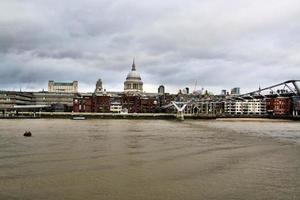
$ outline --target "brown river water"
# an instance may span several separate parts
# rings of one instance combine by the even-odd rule
[[[183,122],[169,120],[87,120],[77,121],[65,119],[24,119],[22,120],[0,120],[0,199],[21,199],[25,200],[38,199],[66,199],[145,200],[152,199],[156,200],[223,199],[281,199],[285,200],[290,199],[296,200],[300,199],[300,122],[282,121],[255,121],[187,120]],[[30,130],[34,136],[29,138],[23,137],[24,130]]]

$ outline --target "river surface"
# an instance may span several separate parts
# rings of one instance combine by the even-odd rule
[[[25,200],[40,199],[63,199],[146,200],[151,199],[155,200],[244,199],[269,199],[296,200],[300,199],[300,123],[288,121],[253,121],[187,120],[183,122],[162,120],[86,120],[78,121],[63,119],[24,119],[22,120],[0,120],[0,199],[21,199]],[[34,136],[29,138],[23,137],[24,130],[30,130]]]

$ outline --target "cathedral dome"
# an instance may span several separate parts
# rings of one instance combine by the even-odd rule
[[[136,71],[130,71],[127,76],[126,80],[137,79],[137,80],[141,80],[141,78],[140,74]]]
[[[140,74],[136,70],[135,62],[133,61],[132,68],[131,70],[128,74],[124,83],[124,91],[127,92],[142,92],[143,90],[143,82],[142,82]]]

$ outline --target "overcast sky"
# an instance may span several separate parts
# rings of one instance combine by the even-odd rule
[[[167,92],[174,92],[189,85],[192,91],[197,80],[197,89],[205,88],[220,94],[222,88],[228,89],[238,86],[244,92],[277,83],[290,79],[300,79],[300,0],[294,0],[145,0],[0,0],[0,89],[11,90],[38,90],[47,89],[47,80],[66,81],[79,80],[79,91],[93,91],[98,78],[102,78],[104,87],[108,90],[123,90],[123,83],[131,67],[133,57],[135,57],[137,69],[141,74],[144,85],[144,89],[148,92],[156,91],[160,84],[165,85]]]

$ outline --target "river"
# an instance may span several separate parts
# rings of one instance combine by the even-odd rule
[[[25,119],[13,120],[0,120],[0,199],[56,199],[74,199],[143,200],[153,199],[158,200],[241,199],[245,200],[249,199],[300,199],[300,122],[267,120],[260,121],[256,120],[243,121],[233,120],[187,120],[182,122],[170,120],[87,120],[77,121],[65,119]],[[31,131],[34,136],[26,138],[22,135],[27,130]]]

